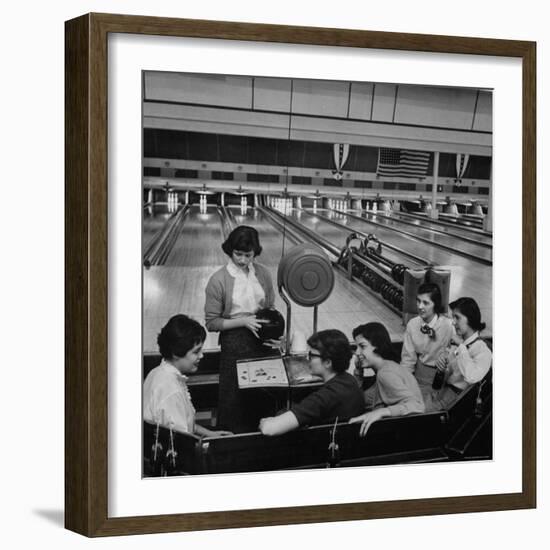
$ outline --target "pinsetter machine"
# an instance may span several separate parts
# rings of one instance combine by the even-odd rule
[[[401,263],[396,263],[384,255],[383,245],[374,234],[369,234],[364,237],[352,232],[347,238],[344,246],[336,263],[338,267],[346,271],[349,278],[365,286],[375,295],[402,317],[405,323],[417,313],[416,299],[418,287],[423,283],[428,282],[437,284],[441,290],[444,308],[448,306],[451,273],[447,269],[434,265],[413,269]]]

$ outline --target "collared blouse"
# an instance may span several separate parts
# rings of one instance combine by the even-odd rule
[[[164,427],[171,428],[176,431],[194,433],[195,412],[186,382],[187,377],[179,372],[178,369],[163,359],[161,363],[149,373],[145,380],[143,390],[143,416],[144,420],[153,424],[159,424]]]
[[[478,332],[474,332],[469,338],[452,350],[449,356],[448,373],[447,383],[459,389],[466,389],[469,385],[474,384],[482,380],[492,366],[492,352],[484,341],[480,337]]]
[[[253,262],[249,265],[247,273],[235,266],[233,262],[229,261],[226,268],[230,275],[235,279],[232,294],[232,305],[230,313],[231,318],[239,317],[253,314],[261,308],[265,300],[265,292],[257,278]]]

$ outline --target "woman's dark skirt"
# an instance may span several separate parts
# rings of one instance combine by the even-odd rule
[[[247,328],[237,328],[221,332],[219,341],[221,347],[219,385],[218,414],[217,425],[218,429],[227,429],[235,433],[257,431],[260,418],[274,413],[269,408],[270,403],[260,389],[253,389],[239,390],[237,376],[236,361],[271,356],[276,354],[274,350],[261,344],[260,340]]]

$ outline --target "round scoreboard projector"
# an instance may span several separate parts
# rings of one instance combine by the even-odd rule
[[[280,261],[278,269],[278,287],[283,287],[293,301],[299,305],[307,307],[317,305],[325,301],[332,292],[334,285],[334,272],[330,261],[322,249],[316,245],[305,243],[292,248]]]

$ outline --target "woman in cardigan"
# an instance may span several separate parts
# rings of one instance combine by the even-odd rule
[[[218,424],[234,432],[252,431],[257,428],[258,419],[252,410],[244,411],[243,396],[239,392],[236,368],[236,360],[247,359],[270,355],[274,353],[259,340],[258,331],[264,321],[257,319],[254,314],[260,309],[274,307],[274,293],[272,280],[268,269],[254,260],[261,254],[262,249],[256,229],[246,226],[238,226],[230,234],[222,245],[222,249],[229,258],[228,263],[213,274],[209,280],[206,289],[205,318],[207,330],[220,333],[219,343],[221,348],[218,411]]]
[[[408,322],[404,336],[401,359],[401,366],[407,368],[413,373],[421,389],[431,387],[436,371],[436,362],[438,358],[448,345],[454,332],[451,320],[443,315],[442,298],[439,287],[432,283],[424,283],[418,287],[417,298],[418,316],[413,318]]]

